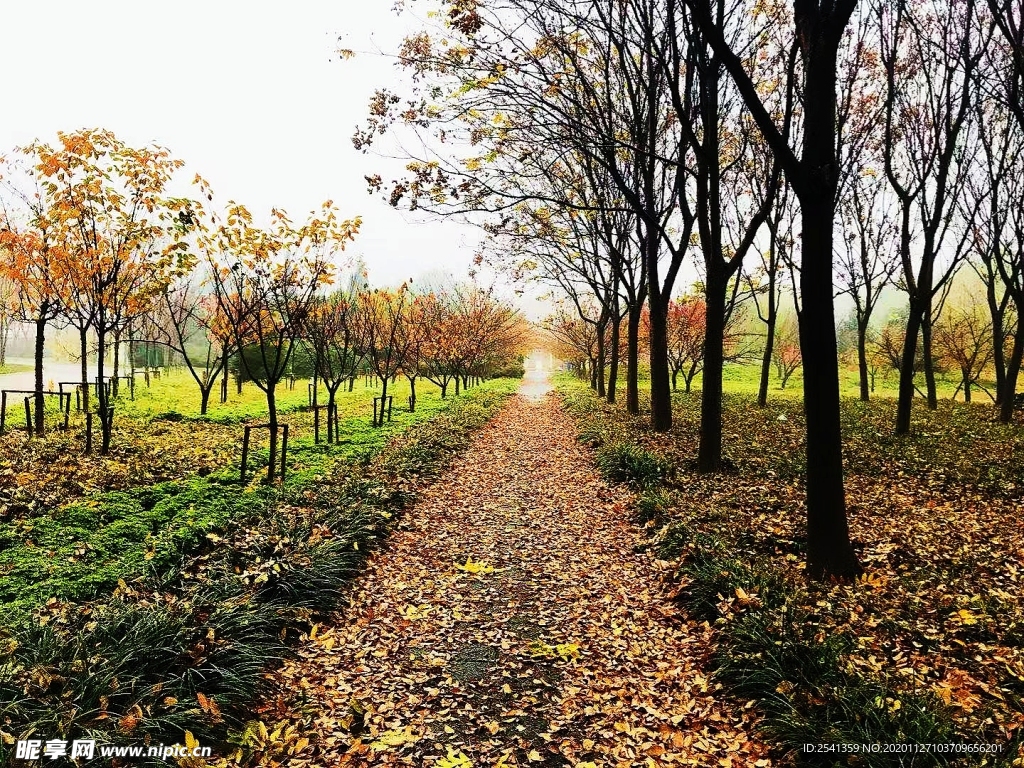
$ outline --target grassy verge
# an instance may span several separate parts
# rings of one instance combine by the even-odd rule
[[[981,409],[958,405],[936,414],[916,414],[916,434],[897,441],[885,427],[891,403],[843,402],[851,531],[868,574],[855,584],[809,584],[804,577],[802,415],[798,404],[777,403],[765,411],[755,407],[750,396],[727,397],[725,419],[729,472],[711,476],[697,474],[693,465],[699,431],[699,394],[676,399],[672,432],[652,435],[643,422],[601,402],[585,387],[567,378],[558,384],[566,407],[577,422],[580,439],[596,448],[596,461],[608,478],[637,488],[637,519],[649,528],[658,556],[676,562],[675,596],[691,615],[717,626],[716,676],[739,703],[756,701],[783,765],[836,766],[1014,765],[1024,728],[1021,580],[1024,551],[1018,506],[1020,433],[987,421]],[[996,744],[1001,753],[864,751],[864,744],[902,744],[912,751],[926,744]],[[843,745],[857,753],[803,751],[808,743]]]
[[[52,558],[62,577],[50,572],[34,596],[57,592],[36,605],[15,589],[5,607],[17,620],[0,639],[0,726],[4,765],[11,740],[33,732],[47,738],[97,738],[107,743],[180,742],[189,734],[224,754],[231,740],[243,743],[262,669],[287,652],[287,643],[333,607],[342,588],[414,493],[417,483],[434,475],[466,442],[471,431],[486,422],[516,386],[516,381],[492,381],[383,430],[375,430],[330,452],[314,445],[296,457],[297,468],[284,488],[268,489],[255,484],[244,490],[216,477],[160,485],[126,494],[111,494],[68,510],[89,544],[76,562],[63,550]]]

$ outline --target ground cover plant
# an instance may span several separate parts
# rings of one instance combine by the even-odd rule
[[[341,421],[341,442],[332,448],[313,445],[309,434],[296,441],[293,470],[283,487],[252,483],[242,489],[232,471],[110,492],[62,507],[55,515],[31,517],[5,527],[3,608],[7,617],[0,668],[0,722],[6,753],[15,736],[33,732],[128,740],[180,741],[195,738],[214,745],[242,732],[262,668],[286,653],[286,644],[333,602],[368,550],[383,536],[422,478],[427,478],[465,442],[468,432],[485,422],[516,385],[509,380],[495,380],[471,389],[458,398],[422,397],[416,413],[396,413],[393,423],[374,430],[363,417]]]
[[[843,427],[852,538],[866,572],[852,583],[808,581],[804,575],[802,410],[799,402],[782,400],[757,409],[749,395],[731,395],[725,401],[727,472],[711,475],[696,474],[692,457],[699,424],[699,400],[681,393],[674,399],[675,423],[669,434],[654,434],[637,419],[603,402],[584,385],[567,378],[560,385],[567,409],[578,421],[580,438],[597,449],[596,460],[609,477],[629,482],[638,490],[637,515],[649,528],[659,555],[675,563],[675,594],[686,610],[718,627],[717,675],[740,701],[757,701],[780,754],[806,765],[1011,765],[1018,756],[1024,730],[1024,530],[1019,513],[1022,437],[1019,426],[994,423],[989,409],[957,403],[942,404],[938,412],[915,411],[914,433],[898,437],[880,425],[891,415],[892,402],[843,401]],[[804,743],[988,743],[1002,746],[1001,754],[836,755],[800,753]]]
[[[54,430],[43,440],[32,439],[23,429],[11,429],[0,437],[0,524],[31,515],[40,515],[86,495],[209,474],[222,470],[231,475],[230,465],[238,466],[243,424],[265,421],[263,394],[248,384],[238,394],[233,389],[227,403],[212,403],[206,415],[199,415],[199,393],[183,372],[172,370],[145,388],[140,381],[132,400],[124,392],[115,405],[122,414],[114,421],[111,454],[101,459],[84,455],[84,416],[72,412],[69,431]],[[339,392],[337,399],[339,421],[345,422],[345,441],[356,444],[367,435],[374,393],[362,376],[350,391]],[[279,411],[290,426],[290,437],[296,449],[301,449],[313,434],[314,414],[308,410],[308,381],[300,380],[294,388],[281,391]],[[421,386],[425,401],[432,402],[439,391],[428,383]],[[250,461],[253,470],[266,464],[267,457],[257,451]],[[395,385],[396,401],[408,395],[408,385],[401,381]],[[321,440],[325,432],[325,416],[321,413]],[[401,424],[403,409],[392,412]],[[59,423],[55,410],[48,417]],[[23,427],[23,419],[12,424]]]

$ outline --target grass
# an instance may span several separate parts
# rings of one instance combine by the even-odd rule
[[[660,482],[639,483],[635,520],[648,527],[659,556],[677,562],[675,594],[691,616],[719,627],[715,675],[739,702],[756,701],[783,765],[1010,765],[1020,756],[1024,719],[1024,534],[1018,504],[1024,483],[1022,426],[998,424],[989,405],[943,401],[934,413],[915,401],[912,435],[893,435],[894,400],[881,397],[867,404],[846,396],[842,403],[848,513],[853,541],[867,575],[853,584],[811,583],[805,579],[803,403],[793,398],[771,397],[767,409],[756,408],[753,391],[727,393],[724,404],[724,447],[729,471],[712,476],[697,473],[693,462],[699,437],[700,392],[673,396],[674,427],[667,435],[650,432],[645,421],[599,401],[584,384],[565,376],[557,385],[585,443],[597,447],[598,462],[610,479],[633,480],[601,456],[643,455],[664,469]],[[991,743],[1003,747],[1002,754],[809,754],[800,751],[806,743]]]
[[[29,372],[35,369],[30,364],[18,363],[5,363],[4,365],[0,365],[0,375],[9,374]]]
[[[219,475],[111,494],[67,507],[48,530],[46,521],[36,518],[30,533],[54,548],[15,546],[23,572],[6,578],[21,584],[5,593],[12,624],[0,641],[0,730],[5,740],[31,732],[137,743],[144,737],[166,742],[183,739],[186,728],[204,744],[217,744],[223,752],[253,727],[250,704],[257,691],[261,670],[287,652],[288,640],[308,630],[316,617],[330,610],[369,550],[382,538],[423,479],[433,476],[514,389],[517,383],[499,379],[443,402],[428,398],[415,414],[397,415],[390,427],[353,429],[344,432],[346,441],[334,449],[306,444],[297,446],[296,470],[285,485],[272,488],[255,484],[243,489]],[[69,545],[51,537],[63,526],[83,543],[68,554]]]

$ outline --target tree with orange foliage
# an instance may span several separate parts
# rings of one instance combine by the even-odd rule
[[[72,133],[58,133],[59,147],[36,141],[25,150],[36,159],[42,196],[66,246],[55,266],[67,291],[62,303],[76,319],[90,321],[80,325],[83,334],[90,324],[98,340],[97,372],[98,410],[102,432],[102,454],[110,449],[112,414],[104,384],[105,351],[110,340],[118,338],[129,323],[149,305],[164,280],[166,255],[158,247],[165,234],[166,201],[163,192],[174,171],[183,164],[162,147],[131,148],[107,130],[83,130]]]
[[[34,433],[39,436],[45,435],[43,362],[46,327],[60,317],[62,309],[60,272],[55,265],[64,259],[64,245],[59,226],[42,197],[18,188],[15,177],[28,176],[28,183],[38,183],[30,171],[13,163],[5,179],[5,185],[22,204],[20,211],[0,207],[0,280],[18,288],[3,297],[5,307],[0,313],[34,325]]]
[[[677,377],[682,372],[686,391],[690,393],[694,377],[703,367],[705,343],[706,312],[705,303],[702,298],[693,296],[671,301],[667,307],[668,318],[668,348],[673,391],[677,390]],[[723,334],[723,344],[727,340]]]

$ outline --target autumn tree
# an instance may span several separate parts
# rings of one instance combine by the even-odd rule
[[[279,423],[276,396],[277,387],[289,371],[293,356],[306,331],[308,319],[316,300],[317,292],[330,281],[336,267],[335,257],[358,232],[360,219],[340,220],[332,201],[326,201],[319,212],[314,211],[303,225],[296,227],[284,212],[278,209],[271,211],[271,226],[265,230],[254,225],[252,215],[244,206],[234,203],[229,205],[225,219],[217,228],[217,245],[211,266],[213,288],[223,316],[231,326],[240,365],[266,396],[270,445],[267,482],[275,479]]]
[[[772,359],[780,385],[780,389],[785,389],[792,374],[800,367],[802,360],[799,342],[799,331],[796,323],[792,317],[788,317],[781,322],[777,330],[777,340],[773,348]]]
[[[82,131],[58,134],[60,144],[55,148],[37,141],[27,149],[37,158],[43,197],[63,231],[62,236],[67,245],[61,269],[69,290],[62,304],[82,330],[91,326],[98,340],[97,382],[102,440],[101,452],[106,453],[110,446],[113,412],[108,403],[105,381],[105,352],[109,343],[122,333],[127,322],[152,300],[162,280],[164,257],[159,244],[164,233],[165,188],[174,171],[183,164],[161,147],[131,148],[108,131]]]
[[[850,543],[845,505],[840,420],[838,361],[833,300],[833,222],[840,175],[836,149],[837,63],[842,37],[856,6],[856,0],[836,0],[832,2],[801,2],[793,4],[793,43],[799,57],[802,98],[800,149],[796,149],[765,103],[743,60],[729,43],[722,19],[716,17],[708,0],[684,0],[706,40],[737,87],[751,116],[781,167],[800,204],[802,219],[802,246],[800,339],[804,370],[804,402],[806,415],[808,574],[813,577],[851,577],[861,569]]]
[[[591,370],[596,363],[597,347],[596,333],[592,325],[584,322],[575,312],[563,304],[542,322],[542,328],[553,342],[553,352],[555,356],[570,363],[578,375],[589,375]]]
[[[886,195],[884,178],[872,167],[861,167],[860,171],[850,182],[848,194],[840,202],[841,239],[836,255],[837,296],[847,296],[853,300],[857,339],[856,343],[860,398],[864,402],[870,398],[868,346],[868,337],[873,315],[883,291],[892,283],[899,268],[899,230],[891,198]]]
[[[403,332],[402,326],[408,322],[411,300],[409,284],[403,283],[398,289],[392,290],[377,289],[364,291],[359,297],[359,302],[366,310],[366,355],[372,370],[382,383],[381,396],[382,405],[379,415],[374,422],[374,426],[383,426],[385,418],[384,404],[387,397],[388,383],[397,373],[405,361],[409,339]]]
[[[20,293],[19,282],[0,273],[0,369],[6,364],[7,349],[11,331],[16,318],[17,310],[20,305]],[[4,262],[4,257],[0,254],[0,264]]]
[[[946,307],[935,328],[936,351],[960,374],[960,381],[954,396],[962,390],[965,402],[971,402],[972,386],[982,386],[979,380],[992,359],[993,347],[991,329],[991,317],[973,296]]]
[[[677,390],[677,380],[679,373],[683,374],[685,390],[689,394],[695,375],[703,369],[705,354],[705,326],[707,319],[707,310],[703,299],[696,297],[685,297],[668,304],[668,329],[669,357],[671,369],[673,390]]]
[[[364,283],[352,279],[347,286],[315,299],[306,323],[306,334],[314,352],[319,379],[323,381],[328,393],[327,412],[327,440],[330,444],[337,435],[336,410],[337,393],[347,381],[351,386],[366,356],[368,331],[366,307],[359,301],[360,292],[366,288]]]
[[[1008,4],[989,3],[999,33],[987,50],[985,66],[978,71],[978,87],[982,95],[975,108],[981,151],[967,181],[961,216],[970,223],[971,265],[983,283],[992,329],[992,353],[1000,420],[1007,424],[1012,419],[1017,381],[1024,350],[1024,289],[1024,214],[1024,183],[1019,170],[1024,159],[1024,113],[1019,100],[1024,77],[1024,60],[1021,56],[1020,17]]]
[[[473,25],[451,24],[442,40],[427,32],[409,37],[403,47],[401,61],[414,73],[418,96],[411,106],[397,94],[380,90],[371,101],[371,118],[354,140],[363,149],[398,123],[438,139],[423,142],[429,156],[410,158],[407,177],[393,181],[386,196],[393,203],[442,212],[488,212],[499,216],[517,200],[543,200],[562,207],[585,207],[589,205],[533,183],[540,168],[572,151],[588,158],[611,180],[611,188],[635,218],[646,279],[646,297],[653,315],[650,350],[652,427],[666,431],[672,419],[664,318],[666,306],[690,243],[693,219],[685,205],[687,150],[677,121],[662,118],[671,107],[660,59],[668,60],[664,18],[637,20],[628,10],[593,2],[566,4],[549,0],[516,0],[497,11],[485,5],[476,6]],[[429,153],[429,147],[447,148],[458,145],[469,147],[469,156],[453,158],[448,153]],[[372,191],[384,188],[378,175],[369,179]]]
[[[924,369],[929,407],[936,408],[936,387],[931,340],[936,298],[944,291],[966,255],[969,227],[956,227],[957,201],[965,188],[974,142],[968,139],[975,96],[975,75],[991,34],[991,29],[979,29],[976,0],[961,2],[904,2],[879,6],[880,50],[886,81],[883,148],[885,176],[900,205],[899,256],[902,268],[900,285],[908,292],[909,304],[895,431],[906,434],[910,428],[914,368],[919,336],[923,350]],[[919,235],[917,264],[911,252],[915,234]]]

